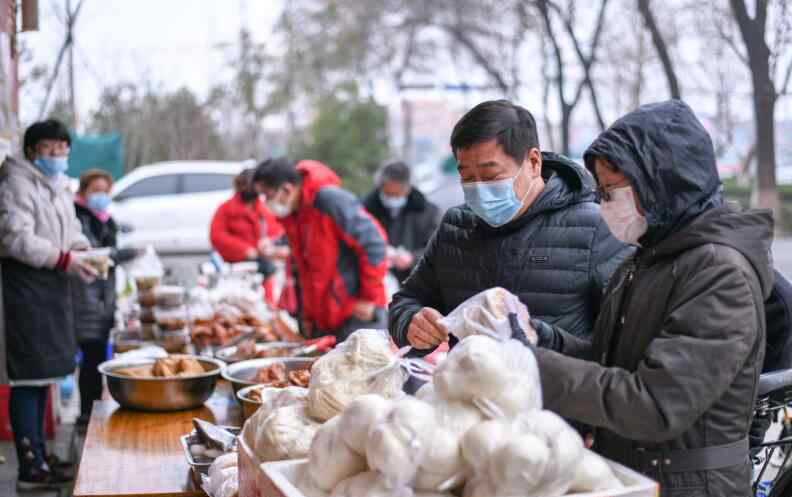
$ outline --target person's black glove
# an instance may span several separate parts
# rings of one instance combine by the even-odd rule
[[[258,267],[258,272],[263,275],[264,279],[266,279],[273,275],[276,271],[275,265],[270,261],[266,259],[260,257],[257,259]]]
[[[540,347],[558,351],[560,348],[560,344],[558,338],[558,333],[553,326],[541,320],[532,318],[530,320],[530,324],[536,332],[538,340],[536,345]]]
[[[520,342],[527,347],[534,347],[528,340],[525,331],[521,325],[519,321],[518,317],[516,313],[509,313],[508,317],[510,326],[512,331],[511,338],[516,340]]]

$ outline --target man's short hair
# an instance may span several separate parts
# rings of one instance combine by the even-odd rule
[[[378,173],[377,182],[380,186],[387,181],[392,181],[407,186],[409,186],[411,178],[411,171],[408,165],[402,161],[391,161],[384,164]]]
[[[511,157],[518,163],[522,163],[530,149],[539,147],[538,135],[535,120],[528,110],[512,103],[507,100],[494,100],[480,103],[464,115],[455,126],[452,132],[450,143],[455,158],[459,149],[463,149],[485,141],[495,139],[507,155]]]
[[[35,149],[39,142],[43,140],[52,140],[65,141],[70,147],[71,139],[68,129],[63,123],[55,119],[48,119],[48,120],[36,122],[27,128],[24,135],[23,144],[23,152],[27,158],[29,149]]]
[[[278,188],[285,183],[301,184],[301,176],[296,167],[296,162],[284,157],[280,158],[273,158],[262,161],[256,168],[253,178],[254,182],[258,183],[262,183],[269,188]]]
[[[108,182],[109,186],[112,186],[113,182],[112,176],[106,171],[96,168],[84,171],[80,176],[78,193],[84,193],[93,182],[98,179],[103,179]]]

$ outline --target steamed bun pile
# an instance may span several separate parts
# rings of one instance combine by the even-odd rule
[[[367,400],[384,406],[387,399],[401,397],[404,378],[398,355],[390,349],[390,339],[386,332],[375,330],[359,330],[351,335],[346,341],[314,363],[311,369],[311,381],[308,389],[296,387],[262,389],[262,405],[245,423],[242,435],[244,441],[256,454],[262,462],[303,458],[307,456],[315,437],[320,434],[317,446],[329,447],[336,444],[334,436],[329,430],[341,422],[333,419],[357,398],[372,393],[380,394],[379,400]],[[357,440],[350,439],[350,444],[360,452],[369,434],[345,428],[343,433],[357,433]],[[345,452],[331,457],[333,462],[348,462],[357,469]],[[374,407],[363,403],[357,416],[365,418]],[[327,430],[321,431],[322,422],[334,421]],[[357,424],[357,417],[351,421]],[[338,479],[331,474],[329,478]]]
[[[564,495],[570,491],[590,491],[622,487],[604,460],[584,448],[582,438],[560,416],[542,409],[538,370],[532,352],[517,341],[499,341],[480,335],[472,335],[462,341],[436,370],[433,381],[422,387],[416,395],[395,400],[376,395],[363,395],[350,402],[340,415],[320,427],[309,451],[309,461],[298,484],[306,495],[336,497],[382,496],[390,497],[463,495],[473,497],[503,497],[517,495],[528,497],[552,497]]]

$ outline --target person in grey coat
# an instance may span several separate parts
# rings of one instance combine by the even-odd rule
[[[11,383],[9,410],[19,464],[18,488],[22,490],[55,488],[67,485],[73,477],[62,472],[45,451],[44,416],[49,384],[74,371],[76,351],[72,289],[74,276],[89,282],[96,278],[96,271],[88,265],[80,250],[87,249],[89,244],[76,217],[68,180],[64,174],[67,170],[70,139],[67,128],[56,120],[36,122],[26,130],[24,138],[24,158],[8,157],[0,167],[0,264],[2,268],[2,307],[0,311],[5,349],[0,352],[0,381]]]
[[[770,257],[773,223],[769,210],[744,211],[722,202],[714,150],[710,137],[686,103],[677,100],[644,106],[618,120],[591,145],[583,158],[598,180],[603,216],[616,237],[638,247],[637,253],[612,276],[590,341],[581,340],[559,327],[533,320],[540,344],[535,350],[540,371],[545,407],[567,418],[593,426],[593,450],[659,480],[663,497],[743,497],[750,494],[751,474],[748,436],[765,349],[765,301],[774,285]]]

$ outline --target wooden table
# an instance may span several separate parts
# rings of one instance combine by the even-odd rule
[[[196,417],[218,424],[237,426],[241,425],[241,411],[231,395],[230,385],[222,381],[214,394],[204,406],[194,410],[168,413],[149,413],[126,410],[110,399],[94,403],[73,496],[81,497],[159,496],[163,497],[186,496],[204,496],[203,492],[193,485],[190,467],[187,462],[179,438],[192,430],[192,419]]]

